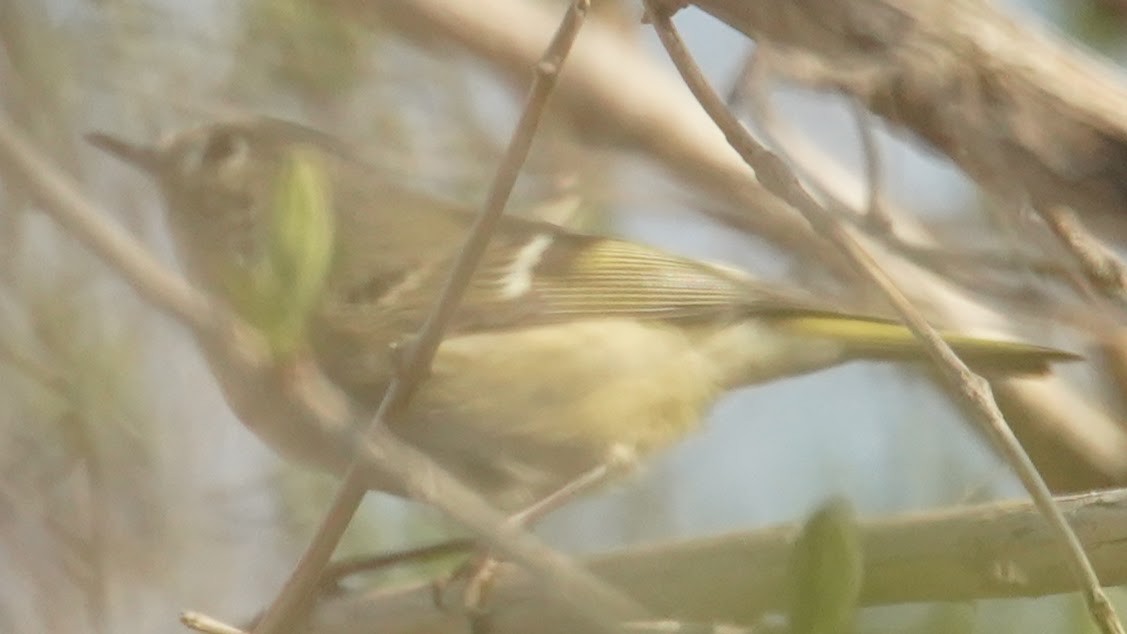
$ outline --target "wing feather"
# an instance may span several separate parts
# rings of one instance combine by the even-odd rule
[[[525,222],[508,225],[494,238],[465,295],[459,312],[451,326],[453,332],[467,332],[552,323],[594,317],[618,316],[645,319],[711,319],[751,312],[824,313],[826,307],[805,296],[764,285],[735,270],[690,259],[631,242],[572,233],[551,225]],[[403,283],[360,305],[346,307],[355,319],[396,323],[406,333],[416,329],[428,311],[448,272],[451,256],[447,255],[426,268],[426,273],[404,277]]]

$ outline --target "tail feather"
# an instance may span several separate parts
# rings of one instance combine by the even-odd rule
[[[924,358],[925,354],[922,344],[904,325],[888,320],[856,316],[828,315],[797,316],[786,319],[785,326],[788,330],[807,336],[828,338],[844,343],[850,357],[864,359],[912,360]],[[1046,374],[1053,363],[1081,360],[1081,355],[1054,348],[1013,341],[987,339],[955,333],[941,332],[941,336],[968,365],[979,371],[1013,374]]]

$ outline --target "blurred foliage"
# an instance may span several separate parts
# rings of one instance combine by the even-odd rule
[[[50,24],[46,8],[38,3],[12,0],[0,3],[0,41],[3,45],[4,61],[13,77],[0,94],[5,109],[39,141],[57,152],[70,143],[65,127],[60,128],[57,123],[69,120],[68,106],[73,102],[74,79],[69,70],[69,61],[72,57],[70,42],[62,36],[61,31]],[[70,156],[60,155],[60,163],[69,171],[73,171],[76,165]]]
[[[0,316],[0,475],[0,550],[7,554],[9,575],[23,580],[23,592],[0,582],[0,614],[9,614],[21,626],[8,631],[28,631],[29,622],[40,621],[45,632],[64,623],[104,632],[106,627],[109,582],[154,583],[154,567],[176,540],[167,524],[167,496],[162,488],[153,427],[168,421],[154,415],[154,406],[141,390],[147,381],[140,375],[136,331],[120,330],[119,315],[110,314],[94,300],[89,281],[82,275],[66,275],[67,270],[87,271],[89,257],[63,257],[52,277],[41,275],[35,285],[3,287],[3,295],[17,308]],[[45,592],[75,609],[31,616],[29,597]]]
[[[300,0],[247,0],[240,9],[243,28],[234,45],[234,51],[241,62],[234,68],[232,81],[259,92],[293,92],[305,99],[317,102],[337,98],[350,92],[364,80],[364,59],[369,39],[362,27],[327,10],[321,4]]]
[[[1065,26],[1072,34],[1094,47],[1107,53],[1122,52],[1127,41],[1127,4],[1121,0],[1076,0],[1075,2],[1062,4],[1060,8]]]

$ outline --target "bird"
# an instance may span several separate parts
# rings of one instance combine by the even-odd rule
[[[699,428],[713,404],[727,392],[860,360],[912,361],[926,358],[923,347],[906,327],[885,317],[849,310],[796,288],[765,282],[742,270],[686,257],[627,240],[583,233],[542,221],[506,215],[494,234],[435,355],[429,375],[390,430],[425,453],[499,509],[513,513],[529,507],[604,464],[639,461],[668,448]],[[175,250],[189,280],[222,301],[239,306],[231,276],[250,269],[265,256],[279,173],[294,151],[316,157],[327,182],[333,225],[329,270],[311,308],[304,336],[314,362],[360,409],[375,408],[397,370],[394,348],[418,332],[446,279],[475,215],[468,206],[415,192],[382,176],[344,140],[300,124],[261,115],[211,122],[174,132],[151,144],[136,144],[102,132],[87,135],[89,142],[153,178],[162,194]],[[300,421],[256,420],[254,402],[271,395],[242,393],[239,381],[204,351],[233,411],[266,443],[286,457],[340,474],[352,460],[347,443],[318,436]],[[1052,364],[1081,358],[1070,352],[1038,345],[945,332],[943,337],[972,368],[989,374],[1022,375],[1048,373]],[[403,496],[395,483],[375,480],[369,487]]]

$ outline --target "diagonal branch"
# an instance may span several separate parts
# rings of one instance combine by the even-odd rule
[[[198,334],[214,333],[219,319],[217,311],[206,297],[181,278],[168,270],[125,232],[103,220],[104,215],[90,205],[77,188],[21,135],[9,121],[0,118],[0,165],[29,189],[29,194],[39,201],[64,230],[84,244],[115,269],[144,297],[153,305],[178,319]]]

